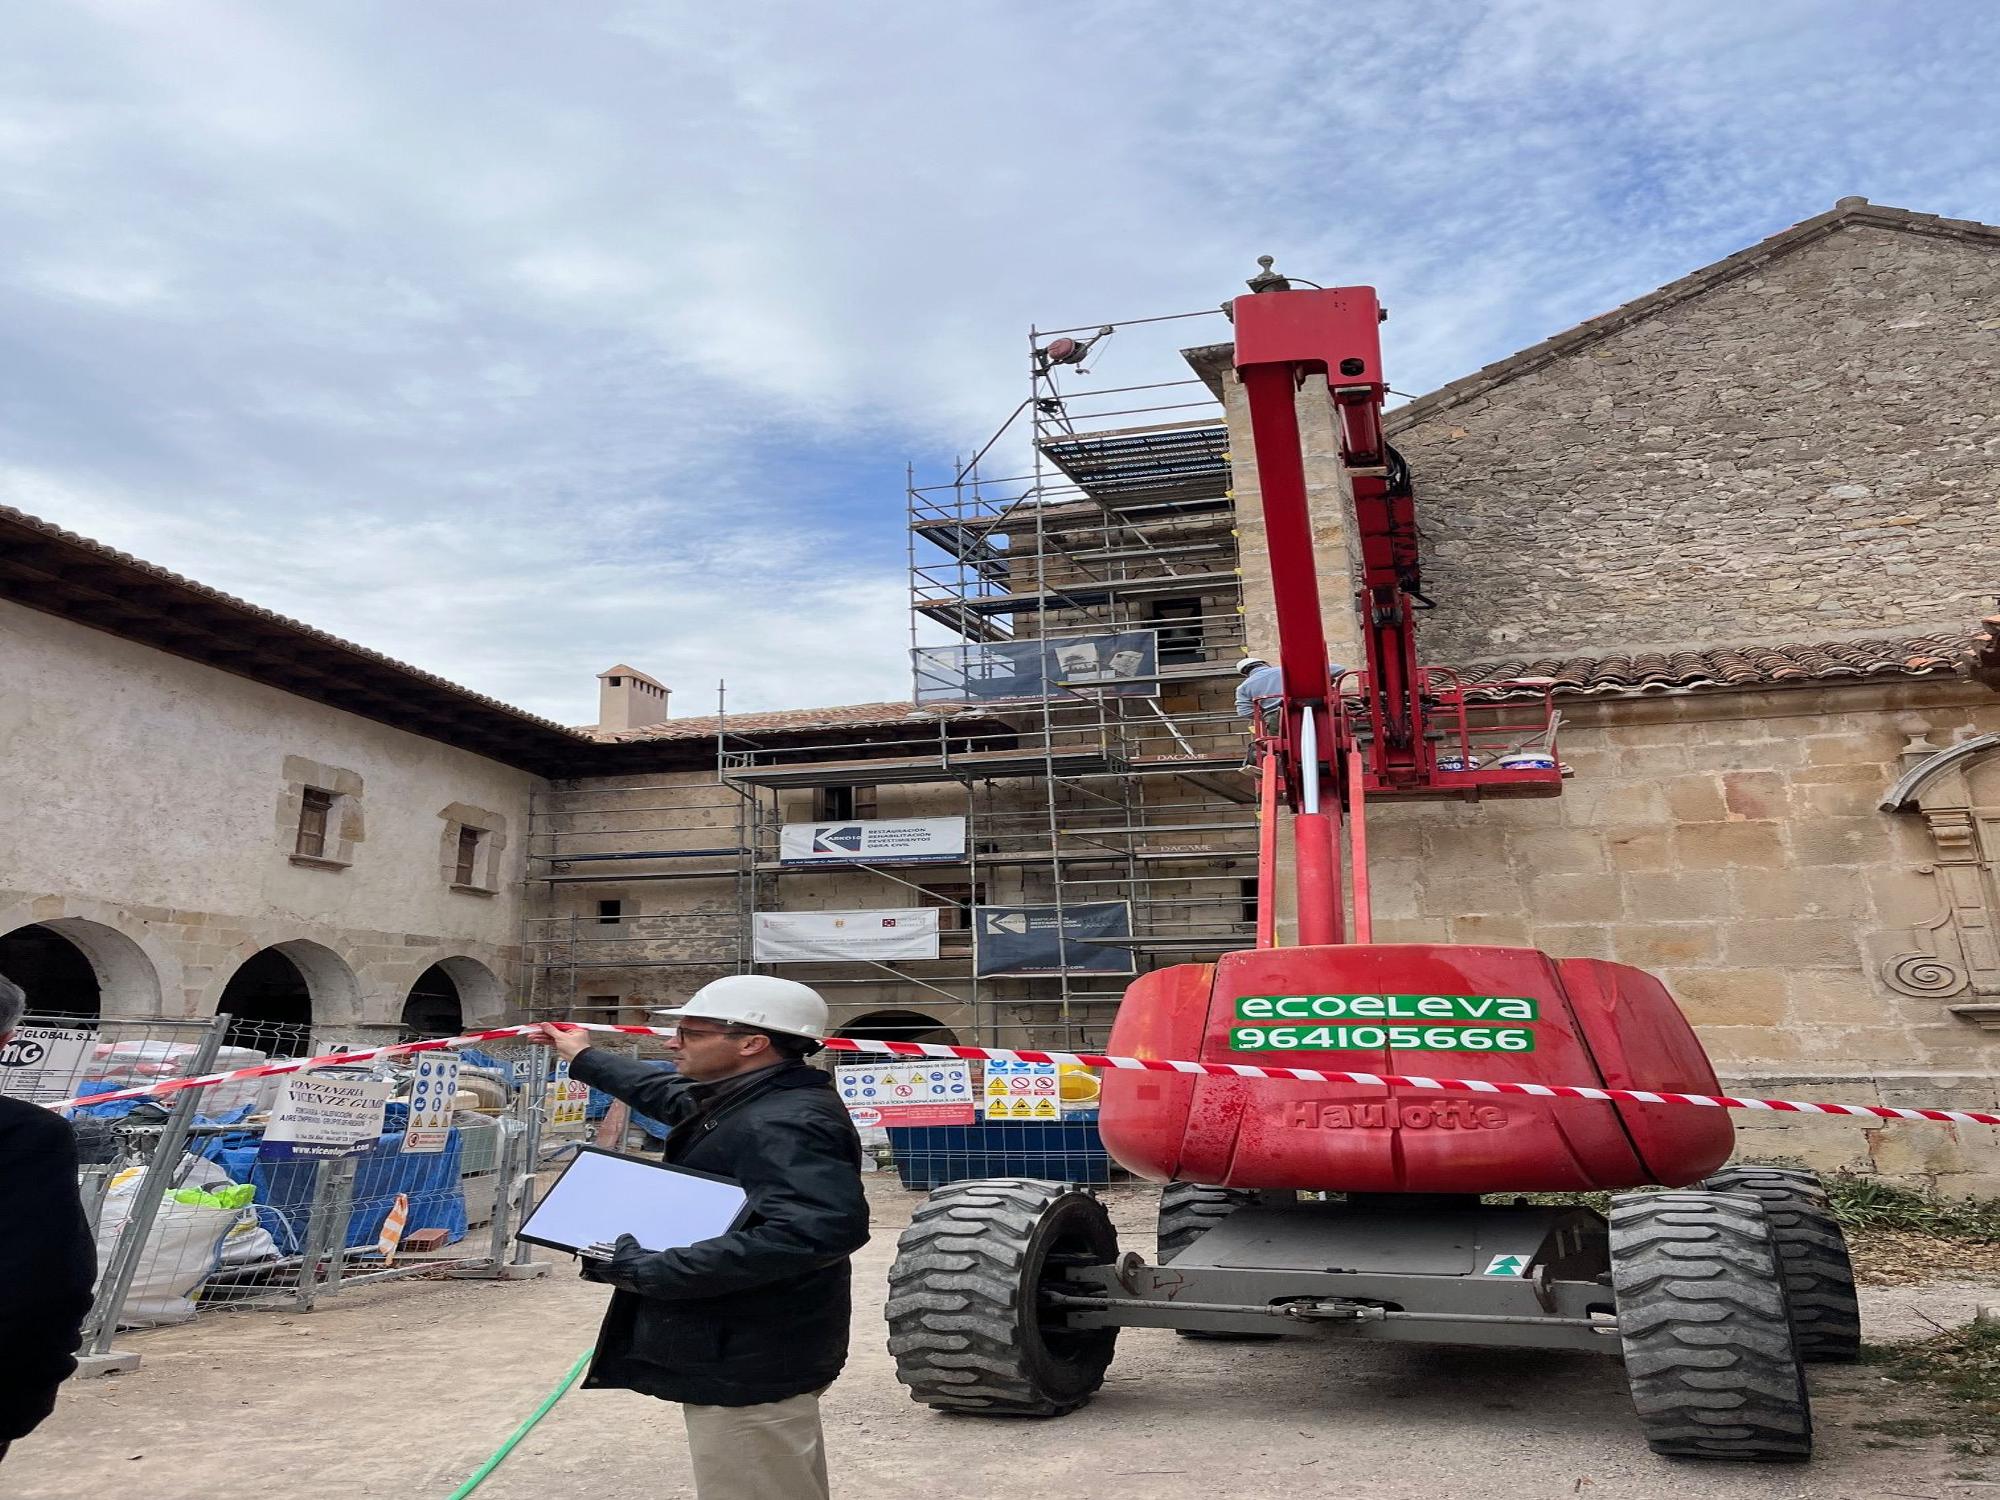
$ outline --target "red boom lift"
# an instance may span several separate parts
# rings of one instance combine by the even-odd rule
[[[1793,1460],[1810,1456],[1811,1424],[1801,1360],[1854,1358],[1860,1333],[1845,1244],[1811,1173],[1748,1166],[1727,1168],[1734,1128],[1721,1109],[1456,1093],[1385,1085],[1112,1071],[1103,1078],[1100,1129],[1110,1153],[1130,1171],[1164,1183],[1155,1262],[1124,1253],[1096,1197],[1064,1183],[1025,1179],[966,1180],[938,1189],[916,1213],[890,1275],[891,1350],[914,1399],[945,1411],[1054,1416],[1085,1403],[1100,1385],[1121,1327],[1171,1328],[1189,1337],[1352,1339],[1578,1349],[1622,1355],[1641,1427],[1654,1451],[1674,1456]],[[1364,812],[1370,799],[1554,796],[1562,789],[1547,691],[1525,723],[1516,708],[1473,702],[1450,671],[1418,664],[1414,625],[1423,597],[1412,478],[1384,435],[1379,303],[1372,287],[1295,290],[1264,261],[1250,295],[1235,298],[1236,368],[1247,397],[1275,591],[1284,693],[1260,718],[1261,893],[1257,947],[1140,976],[1121,1002],[1109,1049],[1120,1055],[1713,1094],[1719,1085],[1699,1042],[1660,982],[1634,967],[1519,948],[1372,942]],[[1333,680],[1324,636],[1297,412],[1310,376],[1326,380],[1360,543],[1361,668]],[[1276,945],[1279,810],[1293,827],[1298,946]],[[1490,1196],[1613,1191],[1607,1214],[1583,1203]]]

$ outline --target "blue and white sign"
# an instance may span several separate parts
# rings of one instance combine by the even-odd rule
[[[955,863],[963,860],[966,850],[966,820],[962,817],[924,819],[856,821],[786,824],[781,829],[780,862],[787,865]]]
[[[429,1154],[442,1151],[446,1146],[452,1126],[460,1058],[448,1052],[432,1052],[418,1055],[415,1062],[407,1125],[402,1150],[407,1153]]]
[[[296,1073],[287,1078],[275,1101],[259,1154],[264,1160],[320,1160],[365,1155],[381,1137],[391,1081],[344,1072]]]

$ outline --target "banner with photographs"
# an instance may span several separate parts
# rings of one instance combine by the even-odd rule
[[[1129,901],[1066,904],[1059,913],[1055,905],[1015,906],[978,906],[974,908],[975,970],[979,976],[1089,974],[1130,975],[1135,972],[1134,954],[1128,947],[1099,945],[1093,939],[1131,937],[1131,907]]]
[[[1152,629],[1055,639],[978,643],[918,648],[913,652],[917,703],[1031,699],[1063,695],[1083,696],[1158,697],[1158,667],[1158,633]]]
[[[835,962],[865,960],[880,961],[938,958],[939,946],[939,911],[936,907],[859,911],[754,912],[753,917],[753,954],[756,962]]]
[[[966,818],[949,818],[785,824],[781,828],[780,862],[789,866],[831,863],[887,864],[961,861],[966,853]]]

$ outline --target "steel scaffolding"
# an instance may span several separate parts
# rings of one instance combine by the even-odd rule
[[[534,918],[526,944],[532,1004],[541,1014],[588,1009],[592,978],[660,968],[685,989],[710,974],[765,969],[808,980],[835,1001],[865,992],[877,1008],[961,1007],[977,1040],[1101,1045],[1128,977],[1073,970],[1065,945],[1055,975],[980,975],[972,953],[970,908],[978,904],[1054,906],[1060,936],[1066,910],[1087,902],[1127,902],[1136,972],[1246,946],[1252,935],[1257,814],[1233,707],[1234,663],[1246,647],[1226,429],[1212,393],[1196,378],[1097,388],[1084,383],[1059,331],[1030,334],[1030,394],[992,439],[941,483],[906,488],[914,701],[904,715],[851,732],[748,731],[717,716],[713,775],[695,782],[566,783],[540,800],[529,821],[533,879],[570,910]],[[880,907],[935,905],[944,913],[938,959],[890,963],[758,964],[751,943],[752,914],[823,900],[827,869],[786,865],[777,857],[781,826],[815,815],[832,789],[889,788],[925,816],[964,816],[967,852],[956,864],[839,866]],[[1022,696],[943,691],[923,663],[998,646],[1051,665]],[[1073,671],[1065,643],[1152,632],[1154,669],[1115,685]],[[667,911],[607,918],[580,908],[579,897],[640,885],[668,893]]]

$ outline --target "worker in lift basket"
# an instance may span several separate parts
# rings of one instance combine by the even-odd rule
[[[737,974],[704,985],[681,1009],[669,1048],[679,1072],[671,1075],[589,1044],[588,1033],[553,1023],[537,1027],[529,1038],[571,1059],[570,1074],[669,1126],[664,1160],[733,1180],[748,1193],[750,1215],[741,1229],[686,1247],[650,1254],[629,1234],[585,1260],[584,1276],[614,1288],[584,1387],[629,1389],[682,1404],[699,1500],[827,1500],[828,1479],[818,1399],[846,1362],[850,1320],[850,1257],[869,1237],[858,1136],[828,1074],[806,1064],[827,1033],[828,1006],[804,984],[769,976]]]
[[[1259,731],[1275,732],[1279,721],[1275,702],[1283,694],[1283,674],[1281,668],[1254,656],[1246,656],[1237,665],[1239,683],[1235,696],[1235,711],[1238,718],[1253,720],[1251,731],[1253,739]],[[1254,766],[1254,744],[1246,749],[1245,768]],[[1266,700],[1260,724],[1256,722],[1259,699]],[[1343,669],[1336,664],[1330,668],[1330,678],[1337,678]]]

